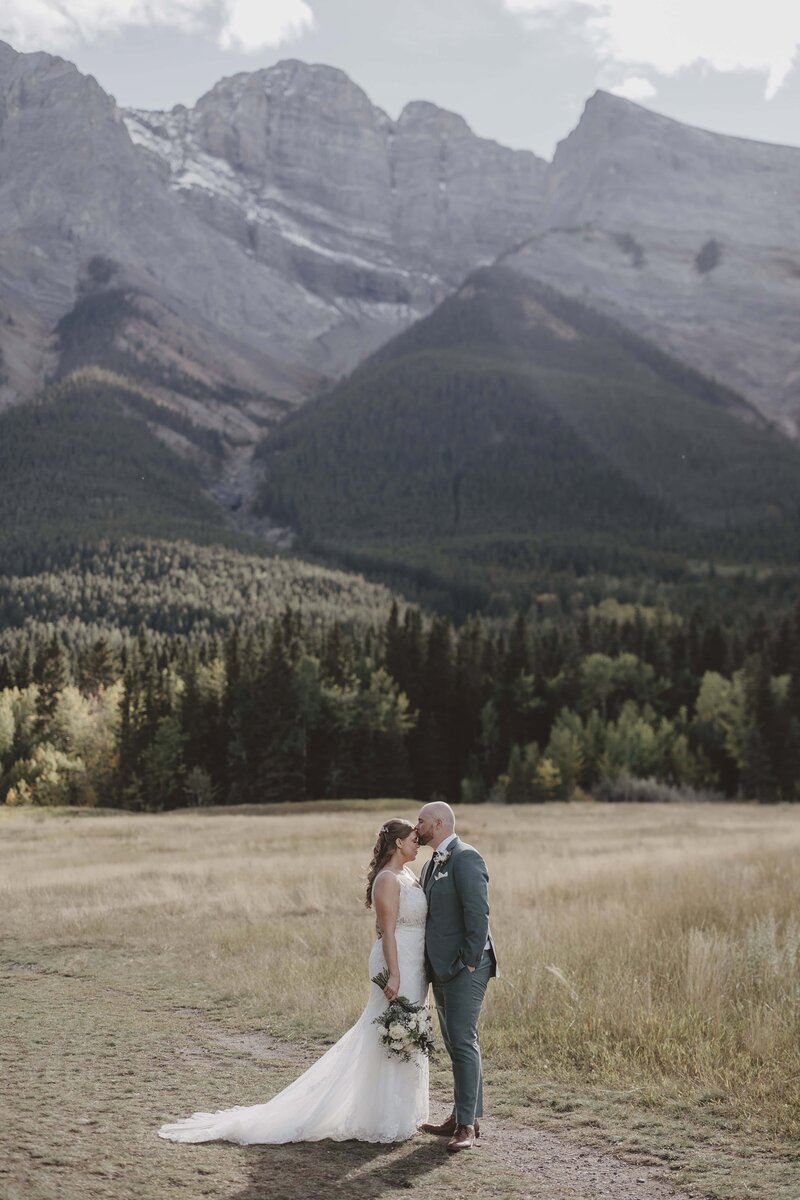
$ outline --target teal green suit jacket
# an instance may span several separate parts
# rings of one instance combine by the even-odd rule
[[[456,837],[447,848],[450,853],[445,863],[433,870],[433,859],[424,865],[421,875],[421,882],[428,900],[428,917],[426,926],[425,947],[429,976],[438,981],[447,982],[468,966],[477,966],[480,962],[488,939],[493,960],[492,975],[499,975],[493,940],[489,926],[488,873],[485,862],[476,849]]]

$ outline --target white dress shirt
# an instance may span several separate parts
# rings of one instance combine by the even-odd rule
[[[434,853],[442,853],[446,848],[455,838],[457,834],[452,833],[440,842],[435,848]]]

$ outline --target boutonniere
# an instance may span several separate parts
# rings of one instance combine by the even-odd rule
[[[450,850],[436,851],[433,856],[431,869],[433,876],[433,882],[447,877],[447,872],[442,870],[450,857]]]

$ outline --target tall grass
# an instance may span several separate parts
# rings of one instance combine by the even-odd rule
[[[490,865],[492,918],[503,975],[489,989],[482,1036],[487,1061],[498,1074],[516,1072],[522,1088],[553,1080],[580,1089],[635,1089],[643,1105],[657,1107],[666,1095],[691,1107],[712,1097],[738,1125],[781,1140],[800,1133],[800,809],[735,806],[607,806],[588,805],[463,809],[459,832],[480,847]],[[8,933],[34,957],[38,948],[107,963],[148,978],[177,1001],[230,1003],[241,1021],[287,1035],[338,1036],[360,1011],[365,999],[365,969],[374,918],[363,909],[363,879],[376,826],[392,813],[412,814],[415,808],[391,801],[350,811],[270,812],[266,814],[182,813],[153,816],[56,816],[13,810],[0,812],[0,895]]]

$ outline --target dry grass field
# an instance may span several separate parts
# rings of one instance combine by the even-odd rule
[[[356,802],[243,812],[209,810],[153,815],[0,809],[0,889],[3,904],[1,1049],[7,1108],[0,1121],[0,1195],[17,1200],[223,1196],[234,1200],[325,1195],[355,1198],[415,1194],[425,1200],[454,1195],[574,1197],[579,1190],[543,1190],[480,1154],[469,1157],[454,1188],[453,1165],[428,1138],[411,1172],[408,1148],[389,1160],[373,1149],[290,1148],[270,1148],[269,1169],[254,1148],[172,1147],[154,1137],[160,1121],[196,1110],[263,1101],[352,1023],[363,1005],[372,919],[363,906],[363,879],[375,830],[388,815],[415,815],[408,803]],[[603,1147],[702,1196],[798,1200],[800,1192],[800,808],[738,806],[577,806],[463,808],[458,832],[484,852],[492,877],[492,921],[504,976],[490,985],[482,1035],[490,1112],[518,1131],[556,1131],[563,1142]],[[443,1063],[435,1072],[440,1096],[447,1077]]]

